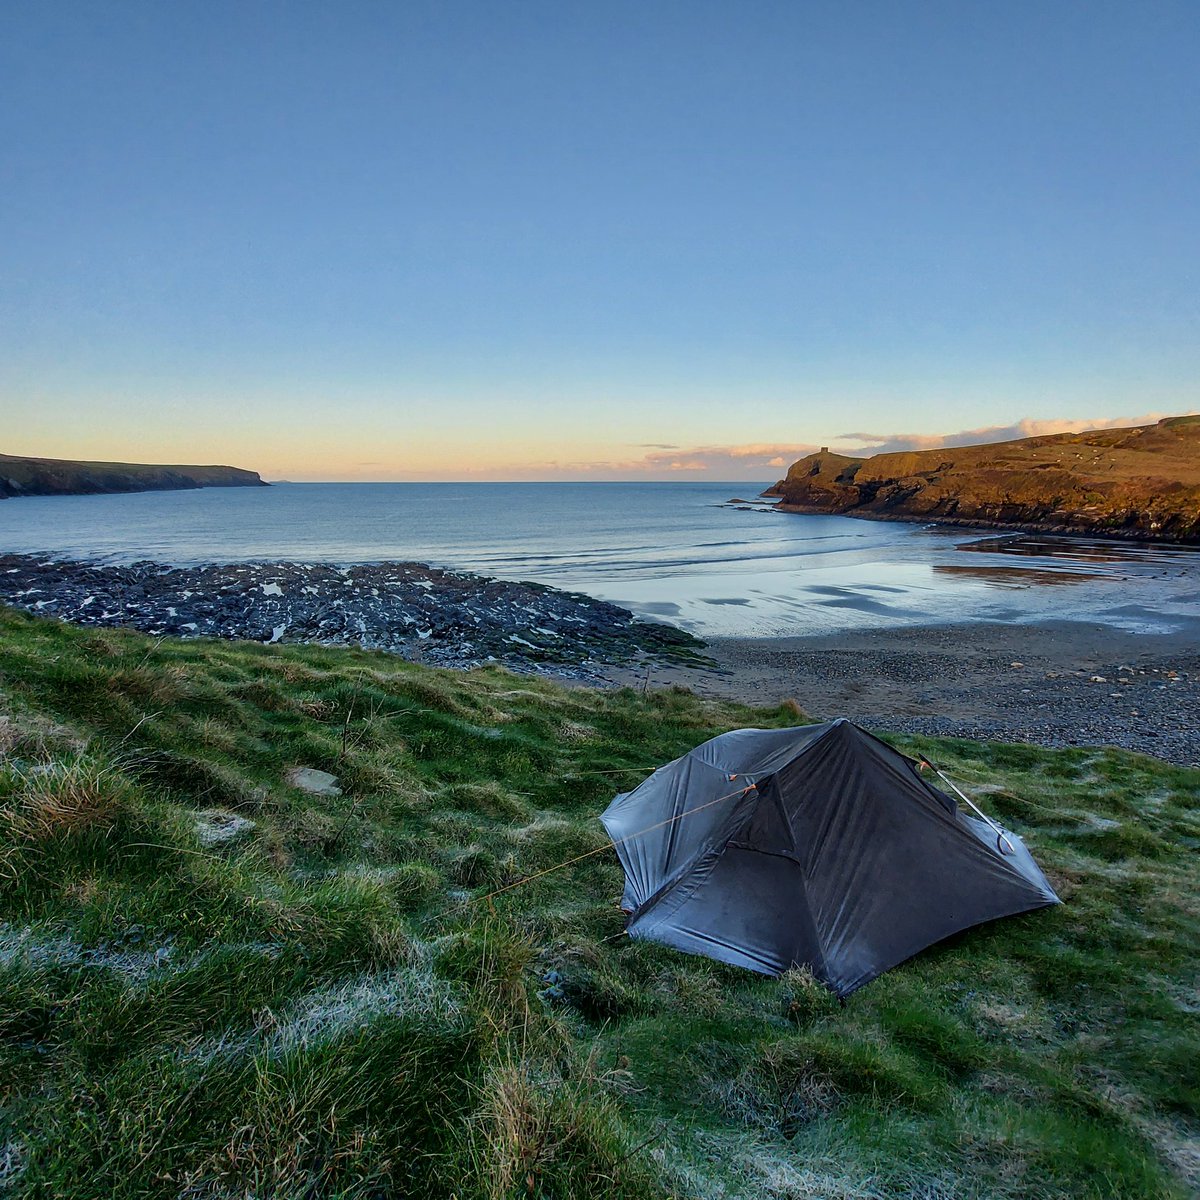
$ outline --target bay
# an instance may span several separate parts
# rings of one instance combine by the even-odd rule
[[[173,564],[278,560],[337,562],[414,561],[579,591],[625,605],[642,616],[670,621],[702,636],[789,636],[875,626],[982,621],[1026,622],[1070,618],[1152,633],[1176,630],[1200,614],[1200,555],[1190,549],[1057,537],[999,537],[993,532],[777,512],[756,499],[764,484],[693,482],[674,483],[506,483],[278,484],[270,487],[17,499],[0,503],[0,550],[120,563],[149,559]]]

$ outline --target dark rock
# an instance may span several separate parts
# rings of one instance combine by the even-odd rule
[[[538,667],[585,676],[587,664],[629,662],[647,656],[690,659],[703,643],[671,626],[638,620],[627,610],[600,600],[539,585],[454,573],[414,563],[385,563],[348,566],[278,562],[171,567],[149,561],[121,567],[17,555],[0,556],[0,601],[34,612],[92,626],[128,626],[158,636],[239,638],[264,642],[318,642],[384,650],[432,665],[467,667],[490,661],[518,667]]]

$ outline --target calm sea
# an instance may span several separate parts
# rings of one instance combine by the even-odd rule
[[[119,562],[149,559],[172,563],[276,559],[349,562],[410,560],[509,578],[533,580],[605,598],[709,636],[793,635],[854,627],[953,621],[1087,619],[1145,631],[1170,630],[1200,615],[1200,552],[1065,539],[997,540],[993,534],[837,517],[781,514],[761,506],[746,512],[726,504],[733,498],[753,499],[764,485],[707,483],[455,484],[287,484],[258,489],[220,489],[107,496],[32,498],[0,502],[0,550]]]

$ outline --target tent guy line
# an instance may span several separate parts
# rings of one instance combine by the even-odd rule
[[[639,837],[701,811],[722,801],[743,795],[756,788],[758,784],[751,784],[745,788],[728,793],[641,830],[631,833],[620,839],[568,859],[506,885],[482,896],[473,897],[443,912],[439,916],[448,916],[471,905],[487,901],[537,879],[553,873],[616,847],[619,843]],[[929,759],[923,756],[918,761],[934,771],[997,833],[998,845],[1001,841],[1009,847],[1007,854],[1016,852],[1006,832]],[[637,770],[658,771],[660,767],[630,767],[611,771],[575,772],[565,778],[575,778],[585,774],[614,774]],[[731,780],[739,777],[735,774],[730,776]]]
[[[498,896],[540,878],[614,848],[617,843],[611,840],[606,844],[522,878],[484,895],[471,898],[443,912],[440,916],[447,916],[478,903],[489,902]],[[743,796],[758,785],[752,784],[744,788],[713,799],[641,830],[629,834],[621,841],[630,840],[642,836],[736,796]]]

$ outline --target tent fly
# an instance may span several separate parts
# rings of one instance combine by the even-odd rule
[[[782,730],[738,730],[714,738],[660,769],[634,790],[616,797],[601,817],[627,876],[623,900],[629,934],[773,976],[803,965],[841,997],[943,938],[980,923],[1061,902],[1020,839],[982,816],[971,816],[923,776],[919,764],[844,719]]]

